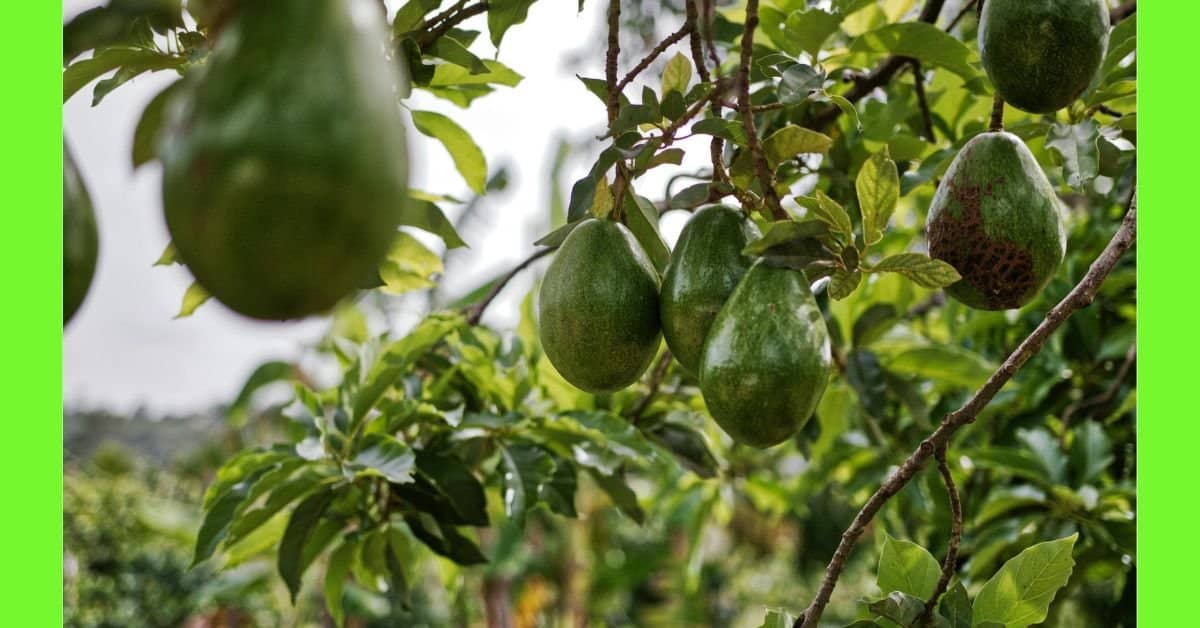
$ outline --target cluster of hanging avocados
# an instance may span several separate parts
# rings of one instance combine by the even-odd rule
[[[538,303],[540,336],[546,356],[568,382],[588,392],[610,392],[633,384],[653,361],[663,336],[679,363],[697,378],[710,415],[738,443],[764,448],[784,442],[800,430],[814,411],[830,376],[831,356],[826,325],[803,273],[751,259],[742,251],[760,232],[742,212],[722,205],[699,210],[684,227],[662,280],[631,232],[618,222],[593,218],[577,226],[562,244],[543,281]]]
[[[945,290],[965,305],[979,309],[1000,310],[1020,307],[1032,300],[1052,278],[1065,254],[1065,236],[1059,200],[1031,152],[1016,135],[993,130],[973,137],[953,160],[937,190],[927,215],[926,228],[930,255],[953,265],[963,278]],[[1094,79],[1106,52],[1110,21],[1106,0],[988,0],[984,3],[978,34],[981,61],[999,97],[1015,107],[1033,113],[1050,113],[1070,105]]]
[[[322,312],[371,280],[395,236],[407,194],[407,149],[397,91],[406,87],[399,64],[387,57],[388,37],[380,4],[374,0],[228,0],[229,15],[202,70],[185,78],[184,88],[172,99],[162,146],[164,214],[178,256],[207,292],[233,310],[256,319],[285,320]]]

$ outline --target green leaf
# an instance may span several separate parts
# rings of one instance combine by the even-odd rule
[[[804,203],[813,217],[827,224],[833,232],[848,236],[853,236],[853,228],[850,216],[841,205],[821,191],[816,189],[816,203]]]
[[[454,63],[469,70],[470,74],[480,74],[487,73],[489,69],[480,58],[473,54],[461,43],[449,36],[442,36],[435,41],[428,51],[429,55]]]
[[[832,14],[817,8],[813,8],[805,10],[798,10],[789,14],[784,24],[785,34],[800,49],[816,57],[823,43],[834,33],[838,30],[842,19],[840,15]]]
[[[855,346],[859,347],[868,345],[888,331],[901,317],[901,313],[891,303],[874,303],[867,307],[855,320],[852,329],[852,341]]]
[[[407,445],[386,434],[372,433],[363,437],[357,454],[348,466],[358,472],[382,476],[390,482],[401,484],[413,481],[412,474],[415,462],[415,455]]]
[[[534,245],[553,248],[558,247],[575,228],[585,221],[591,219],[590,215],[586,214],[582,217],[574,220],[558,228],[535,241]]]
[[[173,94],[177,93],[182,83],[177,81],[158,93],[145,107],[135,129],[131,153],[132,165],[136,168],[150,161],[156,157],[160,134],[162,127],[166,105]]]
[[[976,354],[957,347],[947,346],[925,346],[907,350],[885,361],[885,365],[889,371],[904,375],[913,375],[930,379],[952,385],[970,388],[978,387],[992,374],[994,367]]]
[[[397,235],[387,256],[379,269],[379,275],[383,282],[382,290],[389,294],[397,295],[416,290],[435,287],[434,277],[444,271],[441,257],[431,251],[412,235],[401,231]]]
[[[309,496],[298,505],[292,514],[279,545],[277,563],[279,573],[288,587],[293,604],[300,589],[301,578],[307,565],[304,560],[304,550],[336,493],[332,489],[327,489]]]
[[[923,287],[936,289],[951,285],[962,278],[953,266],[941,260],[933,259],[924,254],[918,253],[902,253],[884,259],[869,270],[876,272],[894,272],[902,275]]]
[[[850,271],[840,268],[834,270],[829,284],[828,291],[830,298],[837,300],[844,299],[852,294],[856,290],[862,279],[862,274],[859,270]]]
[[[170,240],[157,260],[153,264],[153,266],[167,266],[177,264],[182,264],[177,255],[177,251]]]
[[[487,166],[484,154],[468,133],[460,126],[448,117],[438,113],[429,111],[412,111],[412,119],[417,130],[423,134],[439,141],[450,155],[457,169],[475,194],[484,194],[486,190]]]
[[[176,319],[185,318],[191,316],[195,310],[209,300],[210,296],[205,289],[194,281],[188,288],[183,296],[180,310],[174,318]]]
[[[1052,125],[1046,137],[1045,147],[1055,153],[1062,164],[1066,182],[1073,188],[1081,190],[1099,174],[1099,152],[1097,144],[1099,137],[1099,125],[1094,119],[1086,119],[1078,124],[1072,125],[1057,123]]]
[[[1133,95],[1137,92],[1137,85],[1135,79],[1118,81],[1095,91],[1087,99],[1086,104],[1089,106],[1095,106],[1120,98]]]
[[[912,542],[896,539],[887,534],[883,543],[878,566],[877,583],[880,589],[885,592],[899,591],[913,596],[921,600],[927,600],[934,592],[942,570],[936,559],[924,548]]]
[[[1049,606],[1059,589],[1067,583],[1074,566],[1072,552],[1078,533],[1064,538],[1033,545],[1005,563],[997,573],[983,585],[976,598],[974,606],[974,621],[976,626],[986,622],[995,622],[1007,628],[1022,628],[1045,621]]]
[[[507,30],[513,26],[522,23],[526,20],[528,10],[535,0],[491,0],[488,4],[488,27],[492,43],[498,48]]]
[[[539,487],[539,499],[544,502],[554,512],[561,515],[574,518],[578,517],[574,503],[575,495],[577,488],[577,478],[576,467],[567,460],[555,458],[555,470],[548,480]]]
[[[879,242],[894,210],[899,197],[899,179],[895,163],[890,159],[887,148],[885,147],[864,162],[857,176],[855,185],[862,215],[864,242],[869,246]]]
[[[886,374],[879,363],[878,356],[870,350],[855,348],[846,354],[846,379],[858,395],[862,407],[870,417],[885,418],[887,411],[887,393]],[[884,591],[905,589],[888,589],[881,586]]]
[[[825,80],[825,73],[804,64],[792,64],[782,73],[778,91],[778,97],[781,103],[795,104],[803,102],[815,91],[821,90]]]
[[[924,598],[919,598],[900,591],[892,591],[884,599],[873,602],[867,606],[870,611],[901,626],[912,626],[924,609]]]
[[[250,402],[255,392],[263,387],[273,383],[290,379],[295,373],[295,366],[289,362],[271,361],[258,366],[246,381],[233,402],[226,411],[227,420],[232,426],[239,427],[244,425]]]
[[[311,466],[295,472],[299,465],[285,463],[263,476],[253,487],[251,493],[243,503],[230,527],[225,546],[231,547],[244,539],[275,516],[294,501],[308,494],[331,476]],[[251,503],[268,491],[269,495],[264,504],[256,508],[247,508]],[[301,460],[300,465],[309,463]]]
[[[488,71],[484,73],[472,74],[470,70],[456,64],[443,64],[436,67],[432,78],[429,83],[430,87],[468,86],[477,85],[499,85],[514,87],[520,83],[523,77],[498,61],[484,60],[483,62]]]
[[[418,450],[416,458],[417,467],[433,484],[447,500],[458,516],[457,520],[469,525],[480,526],[487,526],[489,522],[485,493],[483,486],[467,464],[456,455],[448,451]]]
[[[737,145],[744,145],[748,142],[743,125],[736,121],[713,118],[707,118],[696,123],[691,127],[691,131],[695,133],[711,135],[728,140]]]
[[[1071,465],[1075,473],[1075,485],[1079,486],[1090,483],[1098,479],[1113,461],[1113,444],[1104,429],[1098,422],[1088,421],[1073,430],[1073,438],[1070,449],[1070,457]]]
[[[422,321],[406,336],[388,346],[379,360],[368,375],[364,384],[352,400],[352,416],[355,422],[361,421],[383,396],[407,371],[410,365],[421,355],[440,342],[448,334],[463,325],[464,321],[460,315],[433,314]]]
[[[624,200],[626,220],[627,225],[659,273],[663,273],[670,260],[670,250],[663,239],[658,229],[658,215],[657,211],[651,202],[643,197],[634,194],[632,189],[628,189]]]
[[[788,125],[766,138],[763,142],[763,150],[771,166],[775,167],[781,163],[803,153],[826,153],[832,146],[833,142],[831,138],[819,132],[795,125]]]
[[[638,502],[637,495],[626,483],[620,473],[612,474],[606,474],[591,468],[587,469],[597,484],[610,498],[620,511],[640,525],[645,522],[645,514]]]
[[[249,477],[245,482],[237,484],[230,490],[217,499],[207,510],[203,521],[197,535],[192,564],[196,565],[210,557],[227,533],[235,512],[245,498],[246,494],[253,483],[262,473],[262,471]]]
[[[343,594],[345,583],[359,545],[356,538],[347,538],[331,554],[326,570],[323,589],[325,601],[329,614],[337,627],[341,628],[344,624]]]
[[[1117,24],[1110,32],[1107,52],[1098,74],[1102,78],[1108,76],[1113,70],[1118,68],[1118,64],[1126,57],[1136,51],[1136,13],[1130,15]]]
[[[949,622],[949,628],[972,628],[972,607],[966,590],[962,582],[955,582],[946,592],[941,599],[938,608],[939,614]]]
[[[702,478],[711,478],[716,476],[719,464],[709,449],[708,444],[702,433],[688,425],[665,421],[648,432],[648,437],[672,453],[679,462]]]
[[[874,51],[915,58],[927,66],[940,66],[959,76],[966,82],[981,76],[974,66],[978,61],[977,54],[960,40],[931,24],[920,22],[905,22],[886,25],[861,35],[850,48],[852,52]]]
[[[515,443],[501,448],[501,457],[503,465],[503,479],[504,485],[503,496],[506,514],[520,526],[524,526],[526,512],[536,504],[541,487],[555,471],[555,464],[548,452],[533,444],[527,443]]]
[[[797,619],[790,613],[783,609],[768,609],[760,628],[791,628]]]
[[[691,61],[682,53],[678,53],[667,62],[662,75],[661,91],[664,96],[670,92],[676,91],[682,94],[686,93],[688,85],[691,81],[693,70]]]
[[[407,515],[404,519],[413,535],[436,553],[464,566],[487,563],[487,559],[474,541],[461,534],[453,526],[430,520],[427,515]]]
[[[400,207],[400,225],[414,227],[438,236],[443,239],[448,248],[452,249],[466,246],[452,224],[438,206],[432,202],[416,198],[410,195],[410,199]]]
[[[849,116],[853,119],[856,129],[860,131],[864,128],[856,108],[849,100],[842,96],[834,94],[822,90],[815,96],[820,100],[827,100],[835,105],[845,114]]]
[[[80,89],[102,75],[117,68],[125,69],[126,78],[132,78],[128,73],[135,72],[139,74],[145,71],[182,66],[187,60],[183,58],[165,54],[150,49],[120,46],[116,46],[105,49],[96,56],[71,64],[63,73],[63,103]]]

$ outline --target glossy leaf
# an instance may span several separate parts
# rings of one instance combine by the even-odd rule
[[[868,246],[879,242],[894,210],[899,197],[899,179],[895,163],[890,158],[886,147],[864,162],[856,178],[855,185],[863,221],[864,240]]]
[[[905,593],[921,600],[927,600],[933,593],[941,573],[941,567],[935,558],[924,548],[912,542],[897,539],[886,536],[881,550],[877,575],[877,584],[882,591],[888,592],[897,591]]]
[[[1007,628],[1021,628],[1042,622],[1046,619],[1049,606],[1059,589],[1067,583],[1075,564],[1072,551],[1078,535],[1074,534],[1064,538],[1033,545],[1005,563],[998,572],[982,585],[974,604],[974,619],[976,627],[985,622],[995,622]]]

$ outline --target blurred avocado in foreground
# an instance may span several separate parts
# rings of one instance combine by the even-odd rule
[[[98,255],[99,243],[97,227],[92,201],[72,156],[64,141],[63,158],[63,325],[69,323],[85,300],[94,276]]]
[[[406,83],[395,62],[384,57],[389,38],[378,5],[371,0],[260,0],[240,3],[222,32],[205,66],[172,101],[167,133],[160,152],[164,165],[163,198],[166,221],[178,254],[203,288],[231,309],[253,318],[269,320],[293,319],[324,312],[368,281],[392,244],[407,195],[407,148],[396,88]]]

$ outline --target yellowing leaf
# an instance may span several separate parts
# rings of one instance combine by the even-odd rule
[[[795,125],[788,125],[764,140],[763,148],[768,160],[773,167],[799,154],[808,153],[823,153],[828,151],[832,145],[832,139],[825,135],[816,131]]]
[[[856,179],[856,188],[863,220],[863,229],[865,242],[868,246],[877,243],[882,237],[883,231],[895,208],[899,195],[899,178],[895,163],[891,160],[886,147],[873,155],[863,164]]]
[[[671,91],[677,91],[681,93],[686,93],[687,87],[691,80],[693,69],[690,61],[683,53],[678,53],[669,60],[663,71],[661,91],[664,96]]]
[[[443,265],[440,257],[431,251],[410,234],[399,232],[385,261],[380,267],[379,274],[384,283],[382,290],[390,294],[400,294],[415,290],[434,287],[433,276],[443,271]]]
[[[919,285],[929,288],[941,288],[952,284],[960,280],[961,276],[953,266],[941,260],[933,259],[923,254],[917,253],[903,253],[884,259],[870,270],[881,272],[893,272],[901,274]]]
[[[207,301],[210,297],[209,293],[197,283],[193,282],[186,291],[183,297],[181,307],[179,312],[175,317],[176,319],[185,318],[191,316],[197,308]]]

